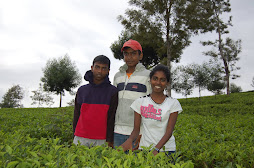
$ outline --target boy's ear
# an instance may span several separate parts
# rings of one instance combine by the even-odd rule
[[[91,66],[91,71],[93,71],[93,66]]]
[[[139,56],[139,60],[141,61],[143,57],[143,52],[141,52],[141,54]]]

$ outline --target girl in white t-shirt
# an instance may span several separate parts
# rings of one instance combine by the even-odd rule
[[[181,106],[178,100],[169,97],[164,94],[164,90],[165,90],[168,84],[170,77],[170,73],[167,67],[163,65],[158,65],[150,72],[150,81],[152,89],[152,93],[148,96],[142,97],[134,101],[131,107],[135,112],[134,123],[134,128],[129,138],[121,145],[125,151],[131,149],[132,149],[132,142],[138,137],[140,130],[142,124],[142,135],[139,146],[139,150],[141,146],[149,147],[151,144],[153,148],[153,154],[155,155],[161,151],[172,153],[176,150],[175,139],[173,133],[174,128],[178,115],[182,110]],[[165,146],[165,151],[163,150],[163,146]]]

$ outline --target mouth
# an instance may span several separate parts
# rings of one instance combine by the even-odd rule
[[[99,78],[103,77],[101,76],[103,75],[98,75],[97,73],[96,77]]]
[[[156,89],[160,89],[162,87],[158,86],[155,86]]]

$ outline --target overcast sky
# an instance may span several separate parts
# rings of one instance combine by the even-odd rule
[[[111,82],[118,69],[125,62],[114,59],[113,55],[110,49],[110,45],[118,39],[123,27],[117,20],[117,16],[124,13],[128,6],[127,0],[106,0],[108,1],[96,0],[91,1],[83,0],[21,0],[0,0],[0,101],[9,88],[18,83],[25,91],[25,97],[21,103],[26,107],[31,107],[31,91],[38,89],[41,77],[43,76],[42,69],[46,64],[49,59],[63,56],[67,53],[76,64],[82,76],[90,68],[93,58],[98,55],[103,54],[109,57],[112,62],[110,74]],[[254,0],[231,0],[233,21],[233,26],[230,30],[229,36],[235,40],[242,39],[242,51],[240,55],[241,60],[236,64],[242,68],[236,73],[242,76],[232,82],[242,87],[243,91],[253,90],[250,84],[254,73],[254,39],[254,24],[253,20],[254,14]],[[201,54],[207,49],[200,45],[199,41],[213,39],[215,36],[211,34],[207,34],[192,38],[192,44],[184,50],[181,60],[177,65],[184,65],[192,63],[199,63],[199,65],[210,58]],[[63,107],[75,97],[67,94],[63,98]],[[56,99],[53,107],[59,106],[59,96],[52,96]],[[213,93],[204,90],[203,95],[210,95]],[[180,98],[182,96],[173,92],[173,97]],[[192,96],[199,96],[195,90]],[[87,83],[83,80],[81,85]]]

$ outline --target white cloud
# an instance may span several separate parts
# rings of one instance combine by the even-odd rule
[[[128,5],[128,0],[110,0],[106,1],[96,0],[91,1],[83,0],[39,0],[35,1],[31,0],[11,0],[1,1],[0,3],[0,102],[4,93],[14,84],[20,84],[26,91],[26,98],[22,101],[26,108],[30,106],[31,102],[30,98],[32,90],[36,90],[39,86],[40,79],[43,75],[42,70],[48,60],[52,58],[63,56],[67,53],[76,64],[82,76],[91,66],[93,58],[98,55],[103,54],[109,57],[112,62],[110,74],[110,79],[112,80],[119,67],[124,62],[114,59],[109,46],[116,40],[124,27],[117,21],[117,16],[124,13]],[[234,26],[230,30],[230,35],[235,40],[242,39],[243,43],[241,57],[242,57],[238,64],[242,69],[238,72],[243,76],[239,79],[235,80],[236,84],[241,86],[244,91],[253,89],[250,85],[254,70],[252,65],[254,52],[253,47],[253,33],[254,25],[252,21],[252,16],[254,16],[253,5],[253,1],[243,1],[231,0],[232,8],[233,22]],[[205,49],[199,43],[200,40],[205,40],[213,37],[213,35],[206,35],[193,38],[193,42],[184,52],[179,64],[188,64],[193,62],[200,63],[209,59],[201,54]],[[67,94],[63,99],[64,107],[73,97]],[[55,96],[55,106],[59,106],[59,97]],[[182,97],[176,94],[175,97]],[[87,83],[83,80],[82,84]]]

